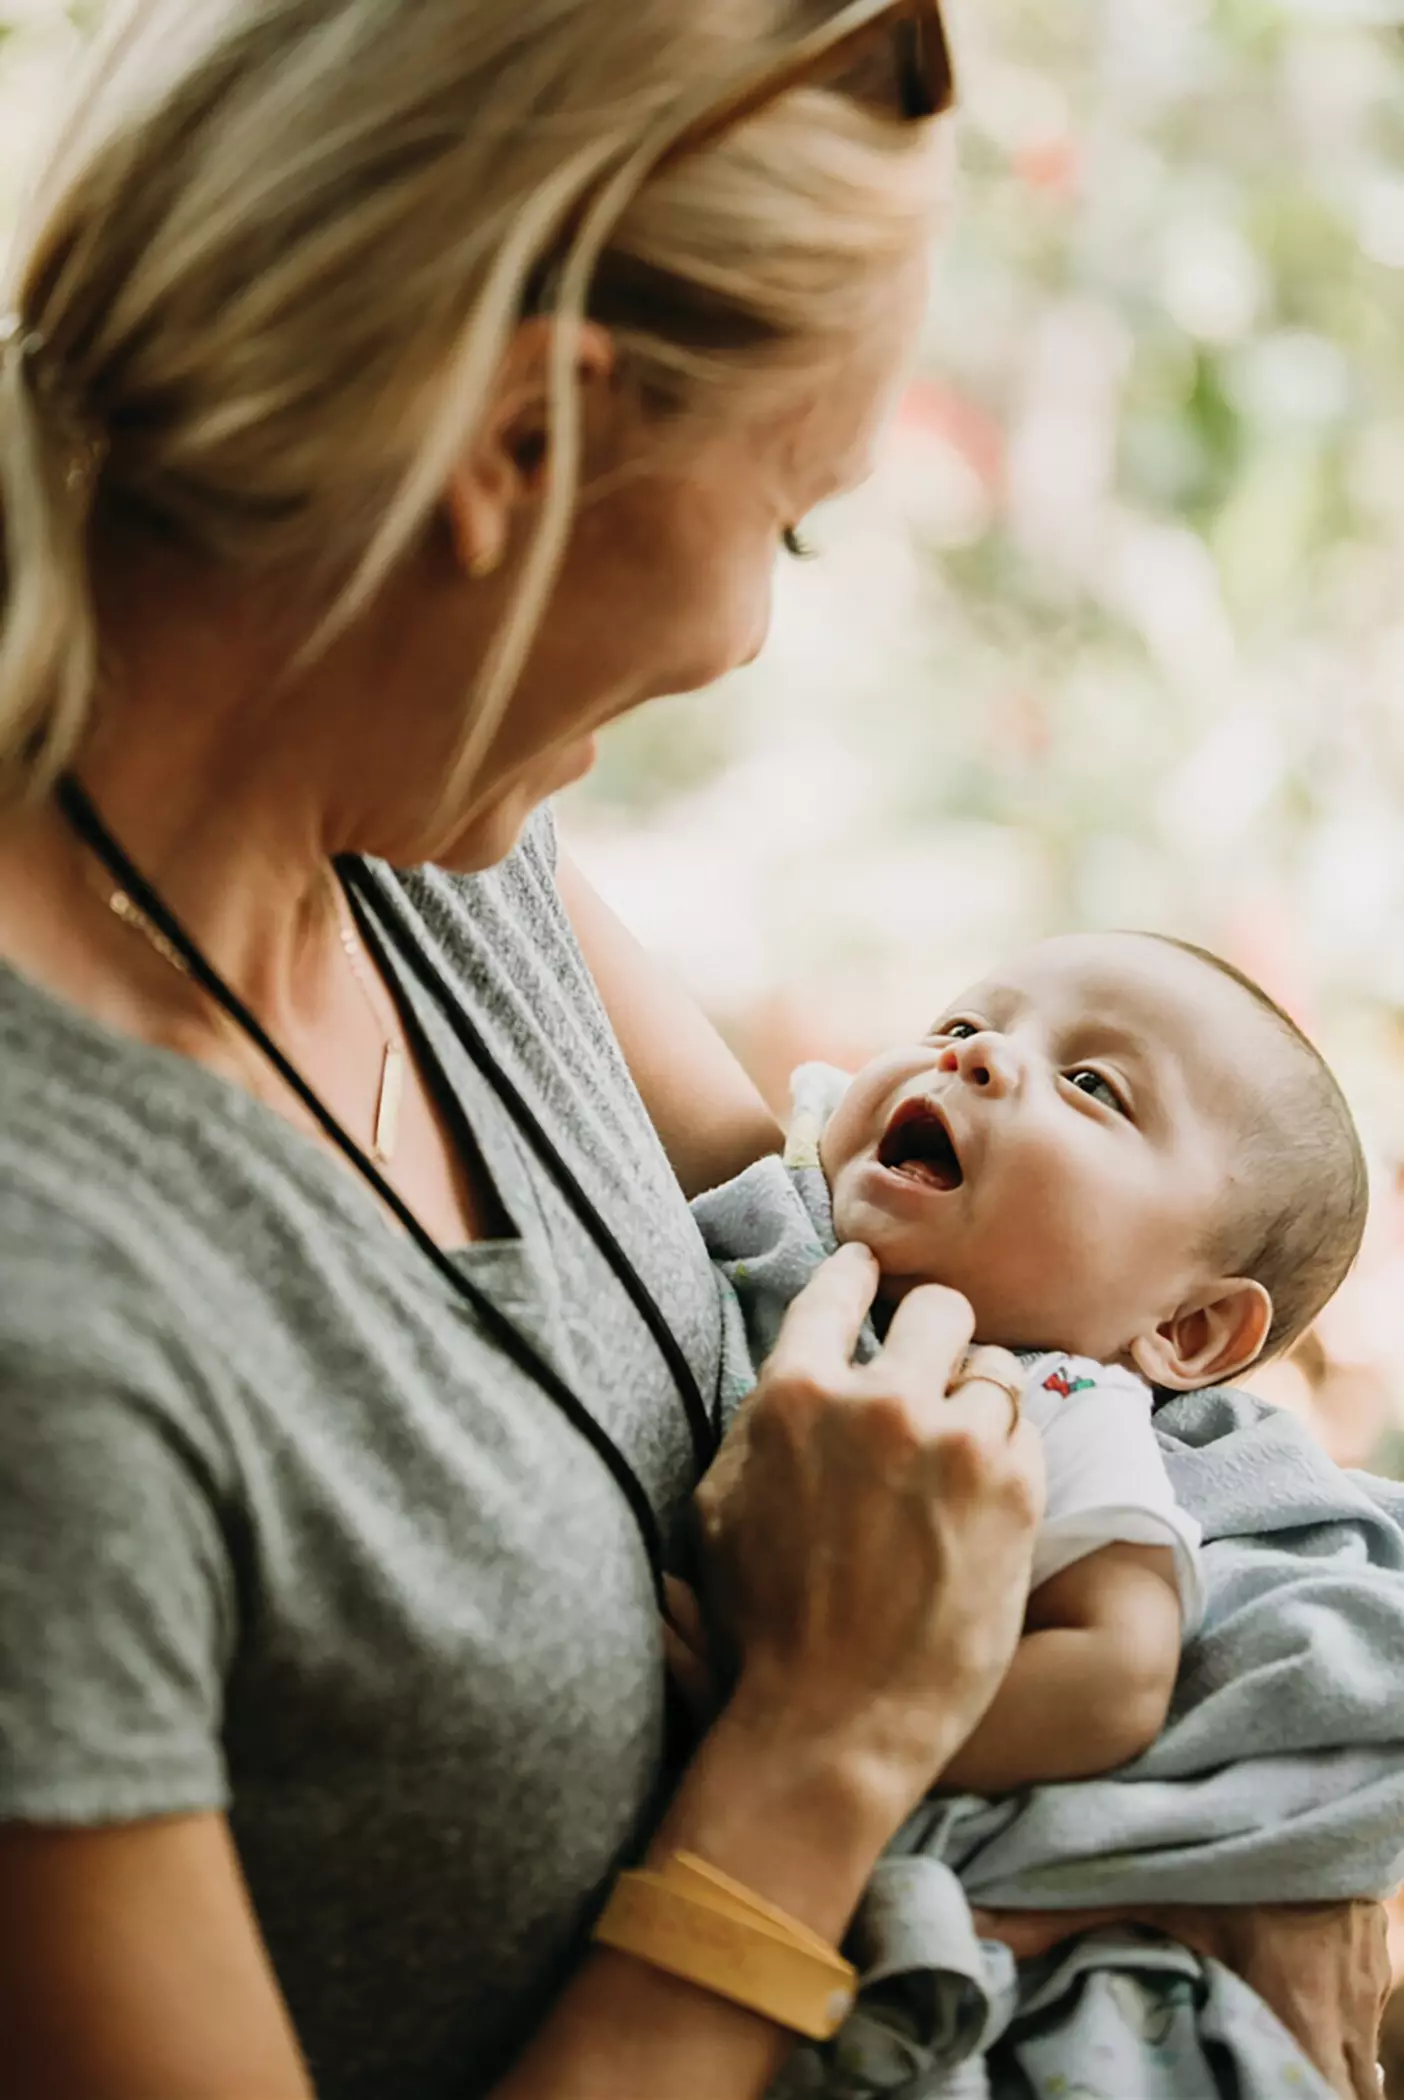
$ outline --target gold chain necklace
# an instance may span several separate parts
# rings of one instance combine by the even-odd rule
[[[390,1165],[397,1146],[406,1064],[406,1046],[397,1019],[393,1036],[384,1035],[380,1004],[385,988],[376,981],[341,885],[328,870],[342,948],[369,1013],[382,1033],[382,1059],[378,1085],[371,1157],[377,1165]]]
[[[355,983],[382,1037],[381,1062],[377,1089],[371,1158],[378,1167],[391,1165],[397,1146],[407,1058],[406,1045],[397,1021],[393,1035],[387,1036],[372,972],[342,890],[330,868],[325,879],[331,892],[339,939]],[[107,910],[125,926],[142,936],[163,961],[182,976],[192,975],[184,956],[120,885],[105,895]]]

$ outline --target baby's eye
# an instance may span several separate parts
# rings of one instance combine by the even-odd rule
[[[1068,1074],[1069,1082],[1076,1088],[1097,1100],[1104,1106],[1124,1116],[1128,1113],[1126,1104],[1111,1083],[1099,1072],[1084,1068]]]
[[[955,1020],[940,1025],[935,1032],[946,1039],[959,1040],[969,1039],[980,1032],[977,1024],[968,1020]]]

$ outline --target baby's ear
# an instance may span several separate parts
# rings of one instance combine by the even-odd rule
[[[1237,1278],[1216,1280],[1151,1333],[1135,1339],[1129,1351],[1140,1373],[1152,1384],[1168,1390],[1187,1391],[1229,1381],[1254,1363],[1262,1353],[1274,1318],[1272,1300],[1265,1287],[1252,1279]]]

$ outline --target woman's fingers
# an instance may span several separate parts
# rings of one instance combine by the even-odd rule
[[[1027,1381],[1027,1374],[1017,1357],[1008,1349],[981,1344],[970,1349],[959,1369],[956,1384],[961,1385],[974,1380],[985,1379],[997,1384],[1006,1385],[1013,1384],[1021,1393]]]
[[[957,1293],[930,1285],[913,1290],[896,1309],[883,1351],[856,1369],[852,1353],[877,1287],[878,1267],[867,1250],[850,1245],[824,1265],[794,1303],[749,1404],[697,1496],[712,1616],[735,1645],[735,1697],[765,1710],[768,1728],[800,1715],[806,1745],[827,1740],[876,1759],[901,1806],[917,1800],[984,1710],[1017,1642],[1023,1617],[1036,1516],[1042,1500],[1041,1447],[1031,1427],[1014,1423],[1011,1360],[994,1351],[976,1358],[977,1377],[958,1391],[973,1329],[972,1308]]]
[[[936,1426],[957,1368],[969,1345],[973,1329],[973,1313],[968,1301],[955,1291],[936,1285],[925,1285],[913,1290],[901,1301],[893,1315],[881,1353],[858,1373],[858,1390],[866,1395],[900,1398],[917,1411],[921,1429],[928,1431]]]
[[[696,1652],[665,1621],[663,1633],[666,1668],[692,1720],[704,1729],[714,1719],[719,1703],[715,1680],[707,1660]]]
[[[698,1653],[706,1653],[707,1636],[701,1609],[695,1592],[689,1584],[672,1575],[664,1575],[666,1625],[688,1648]]]
[[[831,1391],[848,1370],[862,1325],[872,1305],[879,1274],[876,1260],[867,1248],[855,1243],[844,1246],[823,1264],[789,1308],[766,1368],[769,1383],[807,1382]]]
[[[690,1585],[670,1575],[664,1577],[665,1613],[663,1632],[666,1667],[691,1715],[700,1726],[707,1726],[715,1715],[718,1704],[717,1686],[707,1631],[698,1599]]]
[[[1028,1380],[1015,1356],[1003,1349],[981,1346],[971,1350],[957,1370],[950,1389],[950,1404],[968,1425],[987,1435],[994,1428],[1012,1441],[1021,1420],[1023,1388]]]
[[[851,1387],[853,1350],[876,1291],[879,1271],[875,1259],[866,1247],[850,1243],[824,1263],[789,1308],[757,1389],[744,1404],[695,1497],[695,1512],[703,1541],[713,1539],[726,1505],[736,1491],[758,1423],[761,1435],[785,1426],[802,1440],[815,1411]]]
[[[969,1434],[1000,1477],[1004,1494],[1025,1509],[1030,1523],[1037,1523],[1045,1504],[1046,1482],[1043,1442],[1032,1425],[1022,1416],[1022,1396],[1027,1377],[1017,1359],[1004,1350],[983,1347],[972,1350],[959,1371],[947,1405],[949,1423]]]

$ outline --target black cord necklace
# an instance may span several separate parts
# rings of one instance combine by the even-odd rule
[[[363,859],[351,858],[337,863],[363,935],[374,946],[365,913],[373,914],[379,930],[409,966],[441,1011],[461,1048],[484,1076],[534,1150],[635,1307],[654,1340],[675,1384],[687,1418],[697,1466],[704,1470],[715,1454],[720,1431],[706,1404],[687,1356],[641,1276],[531,1105],[494,1054],[461,996],[410,932],[387,893],[387,886]]]
[[[92,852],[196,983],[268,1061],[331,1141],[381,1199],[458,1299],[470,1307],[488,1338],[553,1401],[606,1466],[631,1509],[646,1552],[660,1609],[664,1608],[664,1551],[657,1516],[639,1477],[617,1444],[551,1363],[436,1242],[362,1149],[210,962],[103,823],[88,795],[71,775],[63,777],[56,790],[56,804],[77,838]],[[671,1372],[686,1414],[700,1473],[716,1448],[717,1432],[681,1346],[637,1271],[528,1103],[492,1054],[466,1007],[401,922],[375,874],[358,858],[337,863],[364,937],[370,917],[409,964],[448,1021],[456,1038],[513,1117],[645,1322]]]

